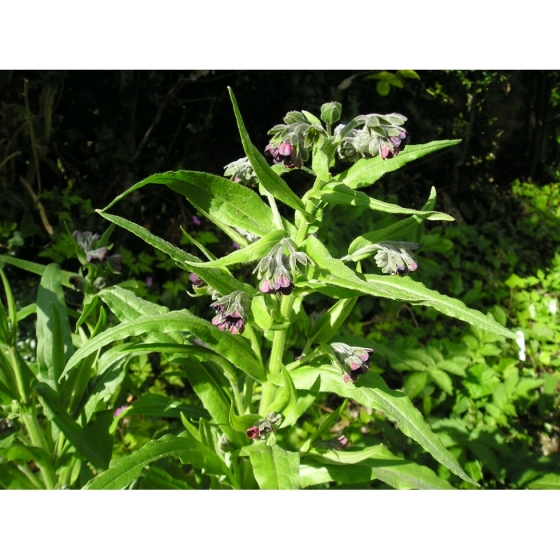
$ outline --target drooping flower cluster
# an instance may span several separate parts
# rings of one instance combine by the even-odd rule
[[[274,431],[274,427],[280,425],[283,418],[281,414],[272,412],[269,412],[266,417],[262,419],[256,424],[248,428],[246,432],[247,436],[252,439],[266,439],[267,434]]]
[[[346,383],[350,381],[357,382],[358,376],[367,373],[369,367],[370,355],[374,350],[370,348],[354,347],[341,343],[332,343],[330,345],[339,363],[343,370],[343,379]]]
[[[254,187],[258,185],[258,179],[253,168],[250,163],[247,157],[243,157],[225,166],[224,176],[231,177],[233,181],[245,186]]]
[[[273,158],[273,163],[282,163],[289,168],[301,168],[303,163],[309,159],[310,151],[315,143],[321,144],[327,137],[327,133],[318,119],[308,113],[296,111],[289,111],[284,118],[285,124],[276,125],[269,132],[273,137],[265,149],[265,154]]]
[[[74,231],[72,235],[79,247],[81,247],[85,254],[87,262],[94,264],[103,262],[108,251],[108,247],[96,247],[97,243],[96,243],[101,237],[97,234],[93,234],[88,231],[84,232]]]
[[[278,164],[283,163],[286,168],[301,168],[303,163],[301,156],[300,157],[292,144],[283,141],[279,146],[275,146],[272,144],[268,144],[264,150],[264,154],[272,158],[274,164]]]
[[[387,159],[396,156],[403,147],[408,143],[410,139],[402,125],[406,122],[407,118],[397,113],[384,115],[376,114],[360,115],[347,125],[339,125],[335,130],[335,138],[339,139],[337,151],[341,158],[352,162],[362,158],[369,158],[378,155],[383,159]],[[360,125],[364,126],[358,129]]]
[[[264,293],[286,295],[291,294],[294,287],[292,275],[300,272],[298,267],[298,263],[305,266],[309,263],[314,264],[308,256],[302,252],[295,251],[292,243],[289,238],[285,238],[272,248],[268,255],[264,257],[253,271],[261,281],[259,285],[259,290]],[[284,254],[286,249],[289,255]]]
[[[236,291],[220,298],[210,306],[218,313],[212,320],[212,324],[216,325],[222,331],[228,330],[232,334],[242,334],[244,330],[244,324],[246,320],[246,314],[245,307],[247,304],[247,295],[242,291]]]
[[[70,282],[74,289],[87,293],[91,291],[96,292],[102,289],[106,286],[106,277],[108,272],[121,272],[121,267],[122,255],[118,254],[107,256],[108,251],[112,248],[112,245],[107,246],[103,245],[104,241],[98,234],[93,234],[89,232],[74,231],[72,235],[77,246],[77,257],[87,272],[86,276],[81,267],[78,274],[70,277]]]
[[[405,276],[417,269],[418,265],[415,259],[414,253],[418,248],[418,244],[410,242],[400,241],[401,242],[391,241],[385,241],[375,245],[378,249],[375,259],[377,264],[382,270],[382,272],[401,276]]]

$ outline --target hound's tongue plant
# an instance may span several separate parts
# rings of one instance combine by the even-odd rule
[[[361,115],[341,124],[342,106],[336,102],[323,104],[319,118],[307,111],[289,111],[283,123],[272,128],[268,145],[257,148],[252,143],[231,89],[230,93],[245,155],[225,168],[230,179],[200,172],[182,171],[155,174],[130,188],[98,213],[113,224],[125,228],[168,256],[178,268],[189,272],[194,297],[206,298],[216,317],[208,321],[185,310],[170,311],[143,300],[123,288],[104,288],[98,298],[117,306],[119,325],[104,327],[78,349],[72,351],[52,379],[53,384],[69,376],[104,348],[132,337],[141,337],[144,344],[121,344],[105,353],[118,352],[120,357],[139,352],[144,346],[179,365],[205,409],[206,418],[181,409],[184,432],[153,440],[125,458],[108,465],[99,460],[97,473],[86,488],[124,488],[140,476],[145,465],[170,455],[203,471],[213,488],[300,488],[336,481],[351,483],[379,479],[396,488],[450,488],[449,483],[427,468],[395,456],[382,444],[367,447],[353,446],[336,423],[348,401],[382,412],[432,457],[462,479],[475,485],[403,392],[390,389],[371,365],[377,354],[386,351],[371,341],[352,346],[344,341],[343,324],[360,298],[388,298],[416,305],[424,305],[498,335],[516,338],[507,328],[456,300],[429,289],[415,278],[423,273],[414,256],[417,245],[407,240],[424,220],[453,220],[451,216],[435,210],[436,193],[433,187],[422,210],[409,209],[372,198],[360,190],[375,183],[380,177],[426,155],[456,145],[460,139],[410,146],[404,116],[398,113]],[[156,189],[160,184],[184,196],[199,216],[204,216],[229,236],[239,249],[217,259],[201,245],[202,260],[155,236],[145,228],[109,212],[116,203],[140,188]],[[364,232],[349,245],[346,255],[337,259],[320,236],[322,217],[328,205],[343,213],[351,205],[405,216],[390,228]],[[306,411],[322,398],[319,393],[333,393],[344,399],[343,405],[317,422],[315,432],[304,442],[298,435]],[[287,183],[291,173],[310,173],[315,179],[301,199]],[[305,311],[316,292],[333,299],[330,308],[314,320]],[[381,269],[379,274],[362,274],[363,260]],[[331,172],[336,163],[347,163],[347,170],[333,176]],[[247,275],[235,277],[240,265],[249,265]],[[48,400],[47,386],[41,394]]]

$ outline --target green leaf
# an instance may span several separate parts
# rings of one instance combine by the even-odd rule
[[[247,429],[252,426],[256,424],[261,420],[261,416],[257,414],[253,414],[243,415],[239,416],[235,414],[233,402],[232,402],[230,407],[229,416],[229,421],[232,428],[236,431],[246,433]]]
[[[408,398],[412,400],[422,392],[425,387],[428,380],[428,375],[427,371],[418,371],[410,374],[405,377],[404,382],[404,386],[405,392]]]
[[[426,214],[415,215],[384,228],[370,232],[356,238],[351,244],[348,250],[351,259],[356,261],[365,258],[370,255],[374,251],[364,251],[367,247],[380,242],[388,240],[399,241],[407,239],[428,216],[428,212],[433,211],[436,201],[436,190],[432,186],[429,198],[422,210]]]
[[[149,316],[162,315],[169,312],[168,308],[145,300],[137,296],[135,293],[117,286],[113,286],[103,290],[98,293],[98,297],[104,301],[111,310],[117,317],[121,323],[139,318],[145,316]],[[144,342],[149,343],[172,343],[185,344],[185,336],[181,333],[161,334],[163,333],[155,333],[146,336]]]
[[[381,178],[384,174],[394,171],[415,160],[442,149],[456,145],[462,140],[442,140],[420,145],[409,145],[394,158],[384,160],[380,158],[362,159],[357,162],[347,170],[335,177],[335,180],[342,182],[353,189],[369,186]]]
[[[403,77],[407,79],[415,79],[420,80],[420,76],[414,71],[412,70],[399,70],[397,73],[401,75]]]
[[[262,258],[267,255],[270,251],[280,240],[284,238],[286,234],[283,230],[276,230],[265,235],[265,236],[244,248],[236,251],[226,256],[213,261],[202,263],[196,261],[185,263],[188,265],[194,265],[200,268],[212,268],[223,267],[239,263],[247,263],[255,261]]]
[[[123,489],[141,475],[142,471],[148,464],[164,457],[177,457],[185,464],[190,464],[195,468],[200,469],[204,468],[207,474],[216,475],[229,474],[226,466],[220,458],[209,448],[199,442],[186,431],[179,436],[167,435],[157,440],[151,441],[130,455],[119,460],[107,470],[94,478],[85,485],[84,489]]]
[[[432,380],[446,393],[450,395],[453,393],[453,386],[452,381],[448,374],[440,369],[436,368],[430,368],[428,372]]]
[[[46,267],[37,293],[37,321],[36,325],[37,341],[37,361],[41,380],[49,382],[54,390],[58,391],[57,381],[64,368],[64,364],[74,352],[69,321],[60,279],[60,269],[58,265],[53,263]]]
[[[346,484],[365,482],[378,479],[397,489],[452,489],[451,485],[428,468],[395,456],[383,446],[379,445],[372,448],[374,452],[371,457],[359,463],[349,466],[342,464],[325,464],[313,459],[303,458],[300,470],[300,483],[302,488],[312,485],[336,481]]]
[[[184,369],[190,384],[202,403],[204,407],[210,414],[213,421],[217,424],[219,428],[235,446],[241,447],[247,443],[248,439],[245,433],[241,433],[231,426],[229,413],[233,400],[225,389],[225,379],[222,375],[217,373],[210,365],[193,358],[194,359],[184,360]]]
[[[432,307],[449,316],[454,317],[495,334],[511,338],[517,338],[515,334],[481,312],[467,308],[461,301],[443,295],[427,288],[421,283],[413,280],[409,277],[370,275],[358,275],[338,259],[333,258],[319,240],[310,236],[304,243],[304,247],[309,257],[316,263],[317,267],[310,267],[307,282],[310,286],[320,290],[320,284],[340,287],[352,290],[356,293],[360,293],[397,300],[406,301],[414,305],[423,305]],[[299,286],[306,282],[298,282]],[[314,283],[308,280],[318,280]]]
[[[304,455],[305,458],[315,459],[317,461],[322,463],[340,465],[352,465],[363,461],[375,455],[381,445],[363,448],[354,448],[348,451],[328,450],[321,453],[311,452]]]
[[[338,420],[340,416],[346,407],[349,399],[346,399],[339,405],[340,406],[327,416],[316,431],[302,446],[300,450],[303,454],[304,453],[308,452],[314,442],[331,428]]]
[[[531,482],[528,486],[528,488],[533,489],[560,489],[560,475],[553,473],[548,473],[540,478]]]
[[[253,297],[251,303],[251,310],[254,320],[258,326],[264,331],[270,330],[273,324],[273,320],[269,312],[265,299],[265,295],[258,295]]]
[[[310,346],[315,343],[328,342],[337,333],[352,311],[358,299],[357,297],[338,300],[326,313],[321,316],[319,320],[312,326],[307,345]]]
[[[297,395],[290,374],[283,364],[280,362],[280,369],[283,376],[283,386],[276,392],[275,399],[264,413],[271,412],[281,413],[285,416],[289,414],[295,407],[297,402]]]
[[[244,150],[255,172],[260,183],[264,189],[276,198],[292,208],[301,212],[307,217],[309,217],[301,200],[295,195],[286,182],[281,179],[272,169],[261,154],[252,144],[242,119],[233,91],[228,87],[236,118]]]
[[[437,435],[433,433],[430,427],[419,412],[403,392],[391,390],[380,376],[372,375],[361,376],[358,385],[344,382],[340,373],[331,366],[324,365],[319,367],[303,366],[290,372],[296,389],[309,389],[319,376],[321,382],[320,391],[334,393],[346,398],[352,399],[365,406],[377,409],[385,413],[392,421],[397,423],[399,428],[404,434],[417,442],[438,461],[464,480],[473,482],[461,468],[459,464],[453,456],[445,447]],[[271,380],[276,383],[278,378],[274,376]]]
[[[159,417],[170,418],[180,418],[182,413],[189,419],[210,418],[208,412],[202,408],[186,404],[181,401],[157,394],[153,394],[147,393],[134,402],[119,416],[119,420],[127,416],[135,415]]]
[[[299,478],[300,458],[299,453],[289,452],[276,445],[269,447],[263,442],[259,441],[243,448],[243,449],[249,456],[253,469],[255,478],[258,484],[261,489],[299,489]]]
[[[272,211],[253,190],[233,182],[225,178],[201,172],[187,171],[178,171],[155,174],[134,185],[111,202],[103,211],[107,210],[130,193],[149,184],[161,184],[182,195],[198,210],[210,219],[234,228],[238,227],[257,235],[262,236],[275,229],[273,225]]]
[[[60,402],[58,396],[48,384],[44,383],[37,383],[32,389],[38,393],[46,410],[53,421],[76,449],[81,454],[97,468],[103,469],[108,466],[108,461],[105,453],[99,450],[98,446],[86,432],[68,414]]]
[[[329,181],[331,177],[329,171],[329,158],[323,146],[320,149],[316,143],[313,148],[312,163],[312,169],[316,174],[318,178],[325,182]]]
[[[38,263],[31,262],[5,255],[0,254],[0,262],[5,262],[5,263],[40,276],[42,277],[47,267]],[[71,288],[73,287],[69,279],[77,274],[65,271],[60,271],[61,283],[66,287]]]
[[[144,228],[136,224],[118,216],[114,216],[98,210],[97,212],[106,219],[120,226],[136,235],[152,246],[171,257],[181,269],[193,271],[209,285],[220,293],[225,295],[238,290],[244,291],[251,295],[255,294],[257,290],[251,286],[237,280],[228,272],[218,269],[200,267],[201,261],[192,255],[174,246],[170,243],[157,237]],[[197,263],[197,265],[191,264],[187,266],[186,262]]]
[[[111,343],[132,336],[138,336],[150,333],[168,333],[188,331],[201,340],[210,348],[225,358],[237,367],[257,379],[262,380],[266,379],[263,367],[254,354],[246,340],[239,336],[221,330],[210,323],[197,317],[186,310],[179,310],[156,316],[145,316],[110,328],[91,339],[78,350],[67,363],[64,374],[90,354]]]
[[[315,197],[327,202],[334,204],[363,207],[387,213],[400,214],[409,214],[421,216],[425,219],[430,220],[435,220],[454,221],[453,217],[447,214],[435,211],[428,211],[409,209],[375,199],[368,196],[364,193],[355,190],[342,183],[331,181],[320,190]]]

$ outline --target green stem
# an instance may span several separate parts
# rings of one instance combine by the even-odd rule
[[[245,378],[244,396],[243,401],[244,406],[242,414],[245,414],[247,411],[251,411],[252,400],[254,381],[252,377],[247,374],[246,373]]]
[[[17,468],[24,474],[37,489],[44,489],[45,485],[41,483],[34,473],[33,474],[27,465],[19,464],[17,464]]]
[[[22,374],[17,357],[16,351],[14,347],[10,346],[9,348],[9,352],[12,365],[12,369],[14,373],[18,390],[20,397],[20,402],[23,404],[27,403],[29,399],[29,396],[26,390],[25,385]]]

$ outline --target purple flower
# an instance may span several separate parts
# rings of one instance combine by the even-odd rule
[[[192,218],[193,223],[197,226],[201,226],[201,222],[197,215],[193,215]]]
[[[96,243],[99,239],[99,235],[86,231],[87,232],[74,231],[72,235],[75,239],[77,244],[81,247],[85,254],[88,263],[96,264],[104,261],[106,254],[108,251],[107,247],[96,248]]]
[[[339,363],[343,370],[343,379],[347,384],[350,380],[355,382],[360,375],[366,374],[369,368],[370,355],[374,350],[370,348],[354,347],[341,343],[331,343],[331,347]]]
[[[238,243],[234,242],[232,244],[233,248],[237,249],[241,249],[241,247]]]
[[[372,246],[378,250],[375,259],[377,265],[381,268],[383,273],[390,273],[401,276],[406,276],[410,272],[415,271],[418,267],[414,254],[418,248],[418,244],[404,241],[385,241]]]
[[[215,316],[212,320],[212,324],[216,325],[219,329],[223,331],[228,330],[232,334],[242,334],[244,331],[244,320],[240,313],[235,311],[228,315],[225,311],[218,311],[218,315]]]
[[[272,144],[267,145],[264,151],[265,155],[273,158],[273,163],[275,164],[284,163],[285,167],[290,168],[295,168],[293,167],[302,168],[302,159],[296,152],[295,148],[291,144],[284,142],[277,147]]]
[[[252,439],[256,439],[260,437],[260,431],[258,427],[256,426],[251,426],[251,427],[247,429],[246,433],[248,437]]]
[[[117,417],[122,414],[127,407],[128,406],[124,405],[116,409],[114,413],[114,417]]]
[[[218,313],[212,320],[212,324],[216,326],[223,331],[228,331],[232,334],[242,334],[244,331],[244,323],[246,319],[245,306],[247,296],[241,291],[235,291],[228,295],[222,297],[210,306]]]
[[[146,277],[146,278],[145,282],[147,287],[150,288],[153,286],[153,278],[151,277]]]
[[[191,281],[193,289],[194,288],[200,288],[205,282],[204,280],[200,278],[197,274],[193,273],[189,273],[189,280]]]
[[[286,295],[291,294],[294,288],[292,274],[299,273],[298,263],[304,266],[313,261],[304,253],[296,251],[288,238],[285,238],[272,248],[268,255],[261,259],[258,265],[253,271],[261,281],[259,285],[259,290],[264,293]],[[289,256],[284,254],[284,249],[287,249]]]

